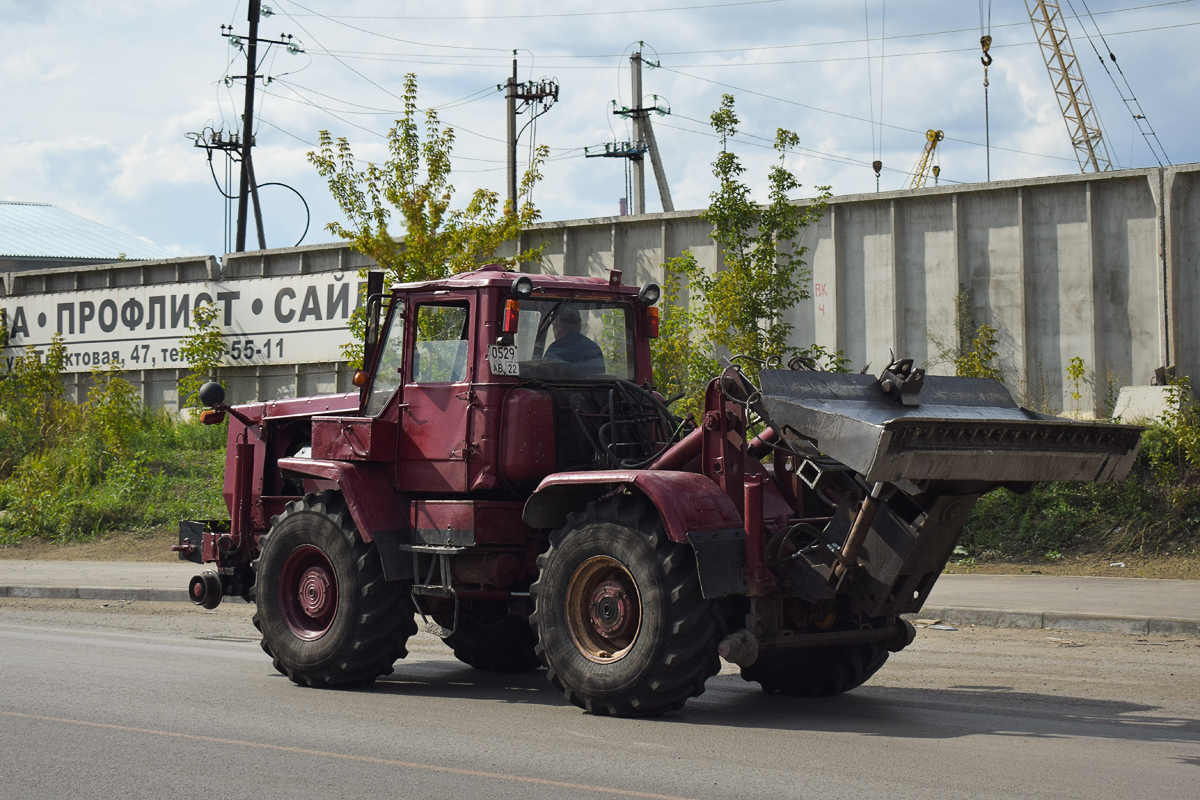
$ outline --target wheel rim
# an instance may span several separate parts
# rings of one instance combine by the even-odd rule
[[[596,556],[587,560],[576,569],[569,583],[567,593],[567,623],[573,642],[583,656],[596,663],[610,663],[620,660],[632,649],[640,630],[641,614],[641,602],[636,583],[627,567],[617,560],[607,556]]]
[[[318,639],[329,630],[338,607],[338,588],[334,568],[327,555],[316,546],[304,545],[293,550],[286,559],[280,574],[278,594],[283,619],[293,634],[299,638],[306,640]]]

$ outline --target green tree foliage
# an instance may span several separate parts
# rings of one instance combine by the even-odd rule
[[[1003,382],[1002,373],[997,363],[998,355],[998,332],[994,327],[984,324],[979,326],[969,343],[953,360],[956,375],[963,377],[991,378]]]
[[[947,364],[953,367],[955,376],[992,378],[1003,383],[1003,375],[998,363],[999,355],[998,348],[999,342],[997,328],[986,324],[976,326],[972,317],[969,293],[965,287],[961,287],[955,298],[954,339],[951,343],[930,330],[929,339],[936,353],[930,365]]]
[[[434,109],[424,111],[424,139],[419,121],[416,75],[407,74],[404,89],[404,113],[388,133],[389,158],[381,165],[369,163],[361,170],[348,141],[320,131],[319,148],[307,157],[327,183],[349,224],[329,223],[326,228],[383,268],[387,284],[434,279],[465,271],[487,262],[515,263],[541,261],[542,246],[527,250],[505,260],[494,255],[503,243],[516,239],[522,228],[541,218],[530,198],[549,150],[539,146],[521,181],[517,210],[505,201],[502,208],[498,192],[478,188],[463,208],[451,209],[454,192],[450,179],[454,129],[442,126]],[[360,362],[365,318],[360,306],[350,321],[355,340],[344,348],[345,356],[354,363]],[[402,218],[403,240],[394,239],[391,226],[394,212]]]
[[[179,352],[189,366],[189,371],[179,382],[180,404],[182,408],[195,408],[201,406],[198,395],[199,389],[208,381],[217,379],[218,371],[225,349],[224,339],[220,328],[215,322],[220,312],[217,304],[208,304],[194,308],[192,332],[181,338]]]
[[[818,197],[805,206],[794,204],[788,196],[802,185],[785,164],[786,152],[798,144],[798,135],[782,128],[777,131],[774,146],[779,155],[778,163],[768,171],[768,202],[761,206],[751,199],[751,189],[742,179],[746,170],[738,156],[729,149],[729,141],[737,132],[739,122],[732,95],[724,95],[719,108],[710,117],[711,126],[719,134],[722,146],[712,167],[719,184],[702,218],[714,226],[710,237],[719,244],[724,263],[712,274],[701,268],[690,251],[665,263],[664,316],[655,348],[656,382],[666,394],[684,393],[686,411],[698,411],[705,383],[717,372],[714,356],[720,349],[762,363],[798,352],[787,344],[794,327],[784,319],[787,311],[809,295],[810,272],[804,260],[807,249],[795,242],[801,232],[824,215],[830,187],[818,187]]]
[[[38,451],[44,442],[55,439],[58,431],[69,417],[70,404],[65,401],[61,374],[66,358],[66,348],[60,334],[55,334],[44,355],[30,346],[16,356],[0,384],[0,477],[6,477],[22,459]]]

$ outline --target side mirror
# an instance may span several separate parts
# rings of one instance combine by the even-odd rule
[[[198,395],[199,399],[204,406],[211,408],[224,403],[225,397],[225,391],[221,384],[215,381],[206,382],[199,390]]]

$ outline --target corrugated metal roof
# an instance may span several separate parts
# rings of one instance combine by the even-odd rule
[[[151,243],[47,204],[10,201],[0,201],[0,257],[55,258],[114,260],[122,257],[133,260],[174,258],[178,255]]]

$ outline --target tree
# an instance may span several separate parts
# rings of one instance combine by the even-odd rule
[[[807,287],[812,274],[803,258],[808,250],[795,241],[804,229],[821,218],[831,195],[828,186],[817,187],[818,195],[805,206],[791,202],[789,194],[802,186],[794,174],[785,167],[786,152],[800,143],[798,134],[779,128],[773,145],[780,158],[768,173],[768,201],[764,206],[752,202],[750,187],[741,180],[746,168],[728,146],[739,125],[732,95],[726,94],[710,119],[712,128],[719,134],[722,146],[712,167],[719,184],[702,218],[714,226],[710,236],[718,243],[724,261],[713,274],[701,269],[690,251],[665,263],[664,296],[667,300],[659,339],[655,342],[656,382],[665,394],[685,393],[684,411],[697,412],[702,406],[704,385],[718,370],[713,355],[721,348],[761,363],[802,351],[788,344],[794,327],[784,319],[786,311],[810,295]],[[802,352],[830,359],[838,365],[840,354],[828,354],[815,345]],[[685,305],[680,302],[685,288],[690,293]]]
[[[541,218],[530,197],[549,149],[539,146],[521,182],[517,210],[506,200],[502,209],[498,192],[478,188],[463,209],[452,209],[451,154],[455,138],[453,128],[442,127],[435,109],[425,110],[423,141],[418,118],[416,75],[408,74],[404,82],[404,113],[388,133],[389,158],[381,165],[370,163],[360,170],[347,139],[319,132],[319,150],[308,153],[308,158],[326,182],[347,220],[348,227],[335,221],[325,227],[383,268],[388,284],[433,279],[468,270],[488,261],[509,264],[541,261],[542,245],[508,258],[496,258],[496,250],[505,242],[517,239],[522,228]],[[342,349],[351,362],[360,361],[364,317],[360,306],[350,322],[356,340]],[[403,218],[404,234],[402,242],[391,235],[393,208]]]
[[[193,331],[180,339],[179,355],[189,364],[189,371],[179,382],[180,408],[195,408],[200,406],[199,389],[207,382],[215,379],[225,351],[225,346],[221,329],[215,322],[220,313],[217,304],[208,304],[195,307],[193,311]]]

